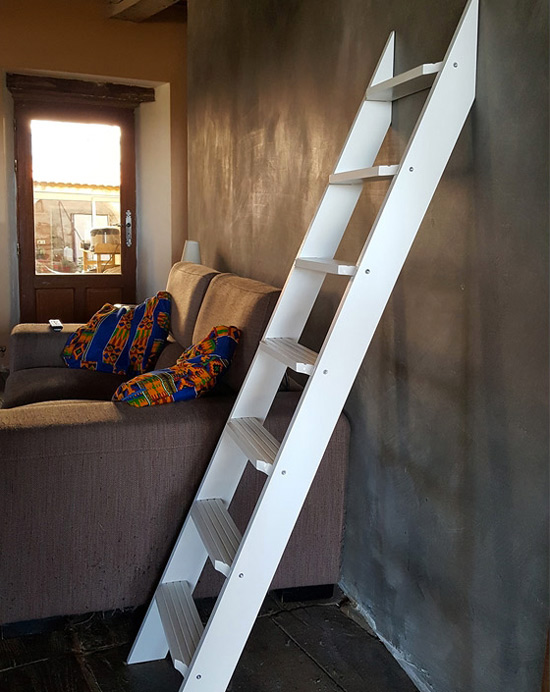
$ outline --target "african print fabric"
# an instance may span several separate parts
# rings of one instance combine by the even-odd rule
[[[171,296],[168,292],[162,291],[135,307],[124,306],[117,308],[108,302],[84,325],[70,336],[62,353],[63,360],[70,368],[80,368],[133,376],[141,374],[152,369],[166,343],[170,326]]]
[[[241,334],[240,330],[235,327],[218,326],[214,328],[204,340],[184,351],[173,367],[146,373],[120,385],[113,396],[113,401],[125,402],[136,407],[156,405],[197,398],[201,396],[212,389],[229,366]]]

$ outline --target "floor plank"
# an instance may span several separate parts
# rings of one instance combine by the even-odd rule
[[[346,692],[389,692],[416,692],[416,688],[381,642],[344,615],[337,606],[312,605],[288,610],[274,615],[273,620],[292,641],[311,657],[326,674]]]
[[[126,645],[112,649],[99,651],[85,656],[85,663],[97,684],[100,692],[177,692],[182,682],[182,676],[177,672],[168,659],[129,666],[125,663],[130,646]]]
[[[84,654],[117,647],[130,643],[134,640],[146,610],[141,608],[132,612],[118,612],[106,614],[96,613],[86,616],[72,617],[68,619],[67,630],[79,652]]]
[[[229,687],[230,692],[342,692],[341,688],[337,685],[297,646],[285,634],[269,617],[262,617],[257,620]]]
[[[69,655],[65,655],[30,664],[17,667],[0,673],[0,691],[5,692],[101,692],[97,686],[90,685],[85,672],[81,668],[75,657]]]
[[[71,648],[71,643],[65,632],[63,630],[44,634],[30,635],[23,637],[0,639],[0,673],[14,668],[50,658],[55,658],[70,652]],[[0,690],[4,689],[0,685]]]

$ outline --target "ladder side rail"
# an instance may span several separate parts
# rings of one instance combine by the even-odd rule
[[[334,255],[361,193],[361,186],[328,186],[302,245],[304,253],[311,252],[318,256]],[[298,269],[291,271],[264,334],[264,338],[268,335],[299,337],[324,279],[323,275]],[[243,383],[229,418],[244,417],[256,417],[264,420],[270,408],[286,368],[258,349]],[[195,498],[219,497],[230,503],[248,461],[224,429]],[[192,519],[187,516],[159,584],[170,581],[175,574],[179,580],[188,580],[193,590],[207,558],[206,550],[197,541],[198,536]],[[156,603],[153,598],[130,653],[128,663],[164,658],[169,650]],[[357,119],[361,116],[361,125],[366,126],[363,119],[372,114],[385,116],[374,130],[378,149],[391,122],[391,104],[364,101],[360,107]],[[188,575],[189,565],[196,560],[201,569]],[[274,318],[284,310],[284,320]],[[193,556],[192,561],[183,558],[189,554]],[[365,166],[373,162],[366,159]],[[275,325],[270,332],[270,327],[275,320]]]
[[[328,185],[300,249],[298,256],[332,257],[342,238],[362,191],[362,186],[340,186]],[[299,339],[324,280],[324,275],[294,267],[290,272],[266,329],[263,338],[289,337]],[[270,408],[286,368],[258,349],[243,383],[229,418],[254,417],[264,420]],[[363,100],[340,158],[351,148],[361,146],[355,140],[359,132],[366,129],[371,142],[367,152],[361,155],[358,165],[369,167],[373,162],[391,123],[391,103],[371,102]],[[222,497],[230,503],[234,490],[229,497],[222,490],[222,483],[233,488],[235,475],[230,468],[231,460],[224,458],[224,467],[228,470],[215,484],[221,488],[217,494],[212,487],[201,485],[197,497]],[[372,80],[393,77],[393,32],[389,38]],[[218,463],[217,458],[222,448],[220,444],[213,457],[205,478],[213,465]],[[246,465],[246,460],[238,476],[239,480]],[[224,431],[222,439],[228,434]]]
[[[391,122],[392,114],[392,106],[390,102],[377,104],[386,106],[380,109],[365,108],[367,92],[365,92],[362,103],[358,110],[334,169],[333,173],[354,170],[372,166]],[[375,84],[394,78],[395,31],[391,31],[366,90]],[[371,128],[377,128],[377,134],[373,135]],[[381,140],[378,136],[383,132]],[[365,165],[364,161],[371,161]]]
[[[328,185],[296,256],[307,257],[333,258],[344,234],[362,191],[362,185],[340,187]],[[365,92],[333,172],[368,168],[372,166],[381,147],[392,120],[392,102],[381,102],[367,101]],[[289,337],[298,338],[302,332],[322,284],[324,276],[316,277],[310,272],[292,267],[263,338]],[[391,32],[368,86],[393,77],[394,65],[395,33]]]
[[[358,263],[356,276],[349,283],[320,351],[315,372],[326,372],[328,390],[332,393],[339,390],[339,381],[351,379],[350,389],[375,332],[440,179],[449,160],[475,98],[478,7],[478,0],[470,0],[456,31],[445,58],[443,67],[434,84],[411,137],[400,166],[374,223]],[[317,398],[321,394],[309,392],[318,380],[312,376],[307,384],[295,414],[295,419],[302,415],[302,404],[309,397]],[[312,434],[317,434],[327,423],[320,417],[312,428]],[[345,348],[346,359],[339,357]],[[408,214],[403,214],[404,205]]]
[[[224,690],[227,686],[294,527],[345,400],[343,389],[329,405],[322,424],[313,436],[303,430],[311,425],[305,419],[308,413],[315,415],[327,398],[323,382],[318,388],[322,395],[316,398],[303,399],[303,416],[296,418],[278,455],[273,472],[264,486],[230,571],[205,630],[205,634],[195,653],[189,673],[179,692],[197,692],[202,689]],[[318,369],[310,381],[320,380],[325,376]],[[231,622],[231,638],[227,637],[227,622]],[[214,654],[216,667],[208,665]]]
[[[230,504],[248,461],[225,427],[193,501],[215,497],[222,499]],[[242,393],[246,388],[248,395],[245,402],[239,407],[240,393],[229,418],[253,416],[265,419],[286,368],[283,364],[277,363],[258,350],[241,389]],[[160,579],[158,585],[175,580],[188,582],[193,592],[208,557],[206,549],[200,538],[192,517],[188,514]],[[155,598],[153,597],[130,652],[128,659],[129,664],[164,658],[168,652],[168,646]]]
[[[339,245],[362,191],[362,185],[339,186],[328,185],[297,256],[332,257]],[[282,337],[299,338],[307,321],[324,280],[325,275],[293,266],[264,333],[263,339]],[[258,349],[254,357],[229,418],[254,417],[264,420],[271,406],[286,368],[277,363],[267,354]],[[365,148],[365,142],[356,143],[357,133],[367,130],[372,144],[356,160],[358,165],[365,167],[372,165],[391,123],[392,103],[370,102],[363,100],[342,153],[339,161],[356,147],[360,150]],[[218,459],[226,446],[220,444],[213,456],[196,498],[220,497],[230,502],[246,466],[247,461],[241,453],[234,456],[223,454],[223,459]],[[372,80],[393,75],[393,60],[394,40],[392,32]],[[209,471],[220,466],[224,469],[214,475]],[[224,428],[222,440],[229,436]]]
[[[393,179],[375,220],[358,262],[357,278],[369,268],[365,261],[365,257],[373,241],[382,242],[399,228],[399,236],[409,235],[409,249],[412,243],[455,146],[475,97],[478,17],[478,0],[469,0],[443,61],[441,69],[421,111],[406,148],[397,173]],[[402,266],[407,258],[391,252],[391,242],[384,256],[384,261],[391,261]],[[402,209],[407,207],[407,215],[403,214]],[[329,340],[330,330],[325,341]],[[383,228],[379,225],[383,219]]]
[[[228,684],[298,516],[337,419],[345,402],[433,194],[468,115],[475,93],[475,60],[477,33],[477,0],[472,0],[460,24],[447,55],[446,62],[412,137],[406,156],[368,239],[356,276],[350,283],[322,348],[315,371],[308,383],[280,449],[272,475],[267,481],[208,625],[180,692],[197,692],[204,677],[210,689],[221,690]],[[421,161],[426,150],[434,170],[417,176],[408,175],[407,163],[417,158]],[[403,220],[402,210],[403,200],[414,203],[414,211]],[[456,109],[447,107],[451,90],[459,95]],[[227,641],[226,622],[232,622],[232,638]],[[216,655],[216,670],[208,669],[207,662]],[[432,155],[433,148],[443,147],[443,153]],[[443,115],[445,120],[439,132],[436,126]],[[357,315],[369,315],[368,319],[357,320]],[[346,361],[339,356],[346,347]],[[328,387],[332,397],[325,397]]]
[[[308,231],[296,257],[317,257],[329,259],[333,257],[341,241],[362,192],[362,184],[342,186],[328,184]],[[324,275],[292,267],[276,307],[268,324],[264,338],[288,337],[299,338],[324,280]],[[391,103],[364,101],[361,107],[356,130],[367,129],[373,142],[370,154],[361,158],[357,163],[359,168],[368,168],[372,165],[391,123]],[[371,106],[380,106],[383,108],[371,108]]]
[[[362,191],[362,186],[340,186],[328,185],[299,252],[299,256],[333,257],[348,224]],[[299,339],[324,280],[323,274],[292,267],[262,338],[289,337]],[[244,417],[257,417],[263,420],[267,414],[286,368],[273,365],[273,360],[258,350],[253,360],[229,418]],[[355,129],[366,128],[370,131],[374,144],[368,157],[363,157],[360,162],[365,167],[371,165],[391,123],[391,103],[379,103],[363,101],[359,109],[357,118],[360,122]]]
[[[341,304],[345,302],[352,285],[366,269],[364,257],[382,215],[388,218],[390,210],[395,224],[402,229],[398,235],[404,235],[403,225],[409,225],[409,239],[405,256],[395,258],[397,266],[402,267],[414,238],[460,133],[475,96],[475,85],[478,0],[471,0],[463,14],[436,79],[416,124],[398,171],[391,184],[376,219],[359,261],[357,275],[348,285]],[[277,322],[279,303],[264,335],[270,338],[288,334],[285,328],[293,326]],[[232,417],[255,415],[251,412],[246,412],[238,399]],[[293,294],[291,283],[301,270],[294,268],[291,272],[285,289],[290,288],[289,294]],[[403,220],[402,208],[405,204],[413,211]],[[391,229],[378,231],[378,236],[391,236]],[[392,257],[391,242],[385,255],[385,261]],[[413,174],[416,182],[414,186],[408,185]],[[324,342],[327,342],[333,330],[332,326]],[[390,282],[390,293],[396,280]],[[246,397],[246,386],[240,392]],[[293,302],[300,302],[298,293]]]
[[[328,185],[300,248],[298,256],[333,257],[347,227],[362,191],[362,186],[339,186]],[[289,337],[299,339],[324,280],[324,275],[292,267],[262,338]],[[348,138],[340,155],[337,168],[350,151],[361,151],[357,165],[365,168],[372,165],[391,123],[392,103],[379,103],[363,100],[358,110]],[[270,358],[258,350],[239,393],[230,417],[257,417],[263,420],[269,410],[285,369],[275,366]],[[394,62],[394,32],[391,33],[370,83],[392,77]],[[363,132],[368,133],[366,142]]]

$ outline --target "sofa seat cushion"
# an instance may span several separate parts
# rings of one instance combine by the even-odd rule
[[[62,367],[45,367],[41,368],[30,368],[14,372],[8,377],[4,394],[2,408],[11,408],[28,404],[53,400],[57,401],[65,399],[110,400],[115,390],[129,377],[123,375]]]

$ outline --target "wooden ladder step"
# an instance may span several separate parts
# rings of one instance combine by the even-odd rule
[[[279,449],[279,443],[264,427],[258,418],[246,417],[248,418],[237,418],[229,420],[227,426],[227,431],[233,439],[247,456],[249,460],[257,470],[261,471],[267,475],[271,475],[273,468],[274,461]]]
[[[367,181],[372,180],[378,180],[390,178],[396,174],[399,167],[398,165],[379,165],[372,167],[361,169],[336,173],[329,176],[329,183],[336,185],[351,185],[362,184]]]
[[[181,674],[185,676],[201,637],[204,628],[194,602],[189,584],[185,580],[161,584],[156,591],[155,598],[166,637],[174,666]]]
[[[303,258],[301,257],[296,259],[295,263],[295,267],[328,274],[347,276],[355,276],[357,269],[356,265],[351,265],[347,262],[335,259],[315,258]]]
[[[368,87],[366,94],[366,100],[375,101],[394,101],[409,95],[430,88],[443,63],[439,62],[435,63],[423,64],[389,79]]]
[[[288,338],[271,338],[260,341],[260,348],[266,353],[270,355],[289,367],[296,372],[310,375],[313,373],[318,354],[310,349],[299,344],[296,340]]]
[[[191,516],[196,526],[202,541],[216,570],[227,576],[230,570],[232,563],[241,541],[241,535],[229,513],[224,502],[218,498],[199,500],[194,502],[191,509]]]

